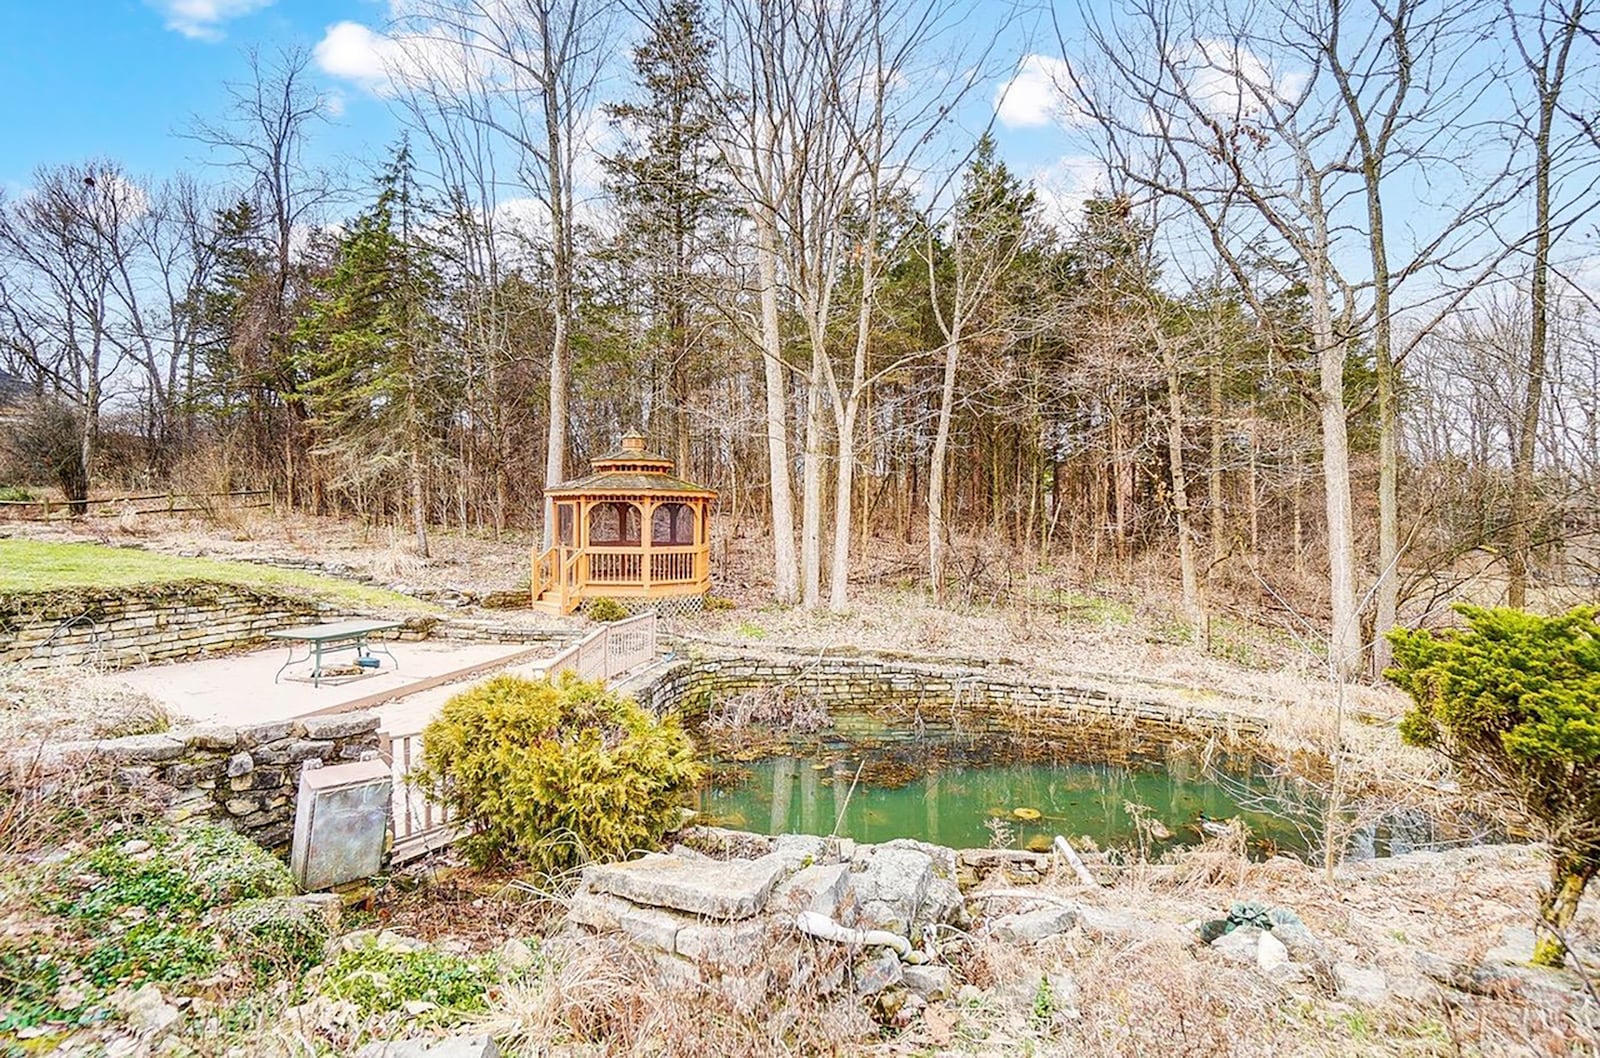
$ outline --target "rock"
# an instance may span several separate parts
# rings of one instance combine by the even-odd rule
[[[859,906],[859,924],[864,928],[882,929],[910,937],[922,913],[934,875],[932,858],[919,848],[878,846],[866,860],[864,869],[852,879]]]
[[[1258,960],[1259,940],[1263,933],[1260,929],[1250,926],[1242,926],[1222,935],[1211,942],[1210,949],[1229,961],[1250,965],[1256,964]]]
[[[1079,921],[1090,934],[1121,941],[1146,938],[1156,932],[1156,927],[1147,919],[1133,912],[1085,906],[1078,907]]]
[[[1030,1019],[1042,994],[1048,994],[1052,1020],[1058,1017],[1067,1020],[1077,1019],[1080,993],[1075,977],[1067,971],[1053,971],[1042,974],[1035,973],[999,986],[996,990],[996,996],[1019,1015]]]
[[[582,887],[591,892],[612,894],[638,904],[671,909],[713,918],[740,919],[752,917],[764,908],[773,889],[786,870],[785,860],[773,853],[754,860],[709,861],[684,859],[664,854],[649,854],[637,860],[585,868]]]
[[[297,950],[321,950],[337,932],[343,911],[342,902],[336,894],[317,893],[296,896],[256,898],[235,903],[220,912],[217,922],[220,933],[231,944],[242,944],[248,949],[273,961],[290,957]]]
[[[959,925],[967,925],[963,896],[956,882],[952,879],[940,876],[936,868],[935,876],[929,885],[923,911],[926,923],[947,923]]]
[[[697,923],[684,926],[677,931],[675,946],[676,953],[701,965],[722,969],[743,970],[759,962],[768,951],[766,923],[761,921],[747,921],[733,924]]]
[[[1515,995],[1539,1006],[1554,1010],[1570,1010],[1574,1001],[1587,1004],[1588,990],[1584,979],[1573,970],[1526,966],[1479,964],[1454,960],[1424,952],[1415,955],[1415,965],[1425,976],[1455,989],[1478,995],[1495,996]]]
[[[956,992],[956,1002],[965,1005],[972,1005],[981,1002],[983,998],[983,991],[971,984],[963,984]]]
[[[1287,947],[1274,934],[1271,930],[1259,935],[1257,949],[1257,965],[1265,973],[1271,974],[1277,968],[1291,961]]]
[[[954,849],[908,838],[896,838],[876,846],[878,851],[889,850],[909,850],[923,853],[932,861],[936,872],[939,876],[952,879],[956,876],[958,865],[958,856]]]
[[[828,865],[813,865],[801,869],[777,888],[774,901],[782,904],[785,910],[796,912],[809,910],[835,920],[839,919],[841,909],[851,894],[851,878],[848,864],[841,863]]]
[[[119,853],[124,856],[131,857],[139,855],[150,850],[151,846],[150,842],[138,839],[126,841],[119,849]]]
[[[1340,997],[1359,1004],[1370,1005],[1382,1004],[1388,997],[1389,992],[1385,975],[1381,970],[1361,966],[1346,962],[1337,962],[1331,967],[1337,993]]]
[[[1330,962],[1326,947],[1304,924],[1295,913],[1286,909],[1274,908],[1270,913],[1273,924],[1271,930],[1272,935],[1285,946],[1293,959],[1324,966]]]
[[[140,1035],[152,1037],[161,1035],[179,1021],[182,1015],[177,1007],[166,1002],[160,990],[154,984],[146,984],[122,1000],[117,1006],[125,1014],[130,1028]]]
[[[377,730],[381,721],[375,713],[345,713],[302,718],[300,722],[308,739],[327,740],[347,738]]]
[[[254,770],[255,764],[253,757],[247,752],[241,752],[230,756],[226,766],[226,774],[231,779],[242,778]]]
[[[167,732],[170,737],[183,739],[188,747],[207,750],[230,751],[234,749],[238,741],[238,732],[235,727],[221,724],[209,724],[185,727]]]
[[[891,949],[880,949],[877,955],[856,965],[854,989],[857,995],[866,996],[874,995],[900,984],[903,978],[903,967],[897,955]]]
[[[946,998],[951,994],[952,982],[951,972],[947,967],[922,965],[924,966],[905,966],[902,970],[902,982],[910,992],[930,1002],[936,1002]]]
[[[609,894],[591,892],[580,889],[568,904],[567,920],[597,931],[623,933],[636,942],[670,954],[677,950],[677,934],[686,922],[671,913],[655,907],[641,907],[629,901]]]
[[[1309,982],[1313,977],[1312,971],[1305,965],[1290,961],[1285,961],[1263,971],[1267,979],[1278,985],[1284,986]]]
[[[784,860],[792,870],[824,862],[826,857],[827,847],[827,839],[823,837],[798,834],[784,834],[776,837],[773,844],[773,854]]]
[[[995,921],[992,927],[994,933],[1001,939],[1014,944],[1033,944],[1072,928],[1078,920],[1077,910],[1067,907],[1054,907],[1045,909],[1003,916]]]
[[[535,961],[534,951],[526,942],[516,938],[509,938],[495,949],[496,960],[503,968],[514,971],[524,970],[532,966]]]
[[[1485,952],[1484,957],[1485,962],[1509,965],[1528,965],[1532,960],[1536,945],[1535,933],[1530,929],[1519,927],[1508,927],[1502,931],[1501,943]]]
[[[339,939],[339,947],[346,951],[354,951],[369,946],[391,952],[401,952],[426,950],[429,946],[426,942],[388,930],[379,931],[368,929],[352,931]]]
[[[134,763],[151,763],[169,760],[182,756],[186,749],[185,741],[162,734],[151,734],[118,738],[101,744],[105,748],[114,750],[116,759],[121,762]]]

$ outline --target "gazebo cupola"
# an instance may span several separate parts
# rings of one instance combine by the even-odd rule
[[[591,461],[591,474],[546,490],[553,530],[551,548],[534,550],[532,577],[533,606],[557,614],[570,613],[596,597],[610,597],[640,611],[667,599],[678,609],[697,609],[710,587],[709,552],[709,514],[715,491],[677,477],[672,460],[648,450],[644,435],[631,432],[623,437],[621,447]]]

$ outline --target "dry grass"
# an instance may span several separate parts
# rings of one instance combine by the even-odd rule
[[[39,743],[109,738],[165,731],[182,720],[159,701],[87,665],[60,665],[37,668],[0,665],[0,744],[24,750]]]
[[[655,959],[613,938],[558,938],[545,946],[543,964],[530,978],[500,995],[484,1027],[495,1034],[508,1054],[636,1056],[655,1058],[702,1058],[709,1055],[807,1055],[852,1053],[879,1032],[865,1005],[845,989],[822,990],[817,983],[841,968],[846,954],[838,948],[776,943],[767,946],[765,969],[773,978],[773,994],[764,1000],[742,999],[738,989],[704,985],[663,973]]]

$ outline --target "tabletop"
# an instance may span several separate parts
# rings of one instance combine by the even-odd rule
[[[353,638],[377,632],[398,628],[403,625],[403,621],[343,621],[278,630],[266,633],[269,638],[305,641],[311,642]]]

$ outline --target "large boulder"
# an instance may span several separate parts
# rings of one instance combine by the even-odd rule
[[[858,924],[865,928],[885,929],[916,940],[925,926],[957,920],[962,908],[962,897],[955,881],[956,861],[953,850],[908,840],[898,840],[860,850],[855,865],[860,868],[851,877],[858,906]]]

